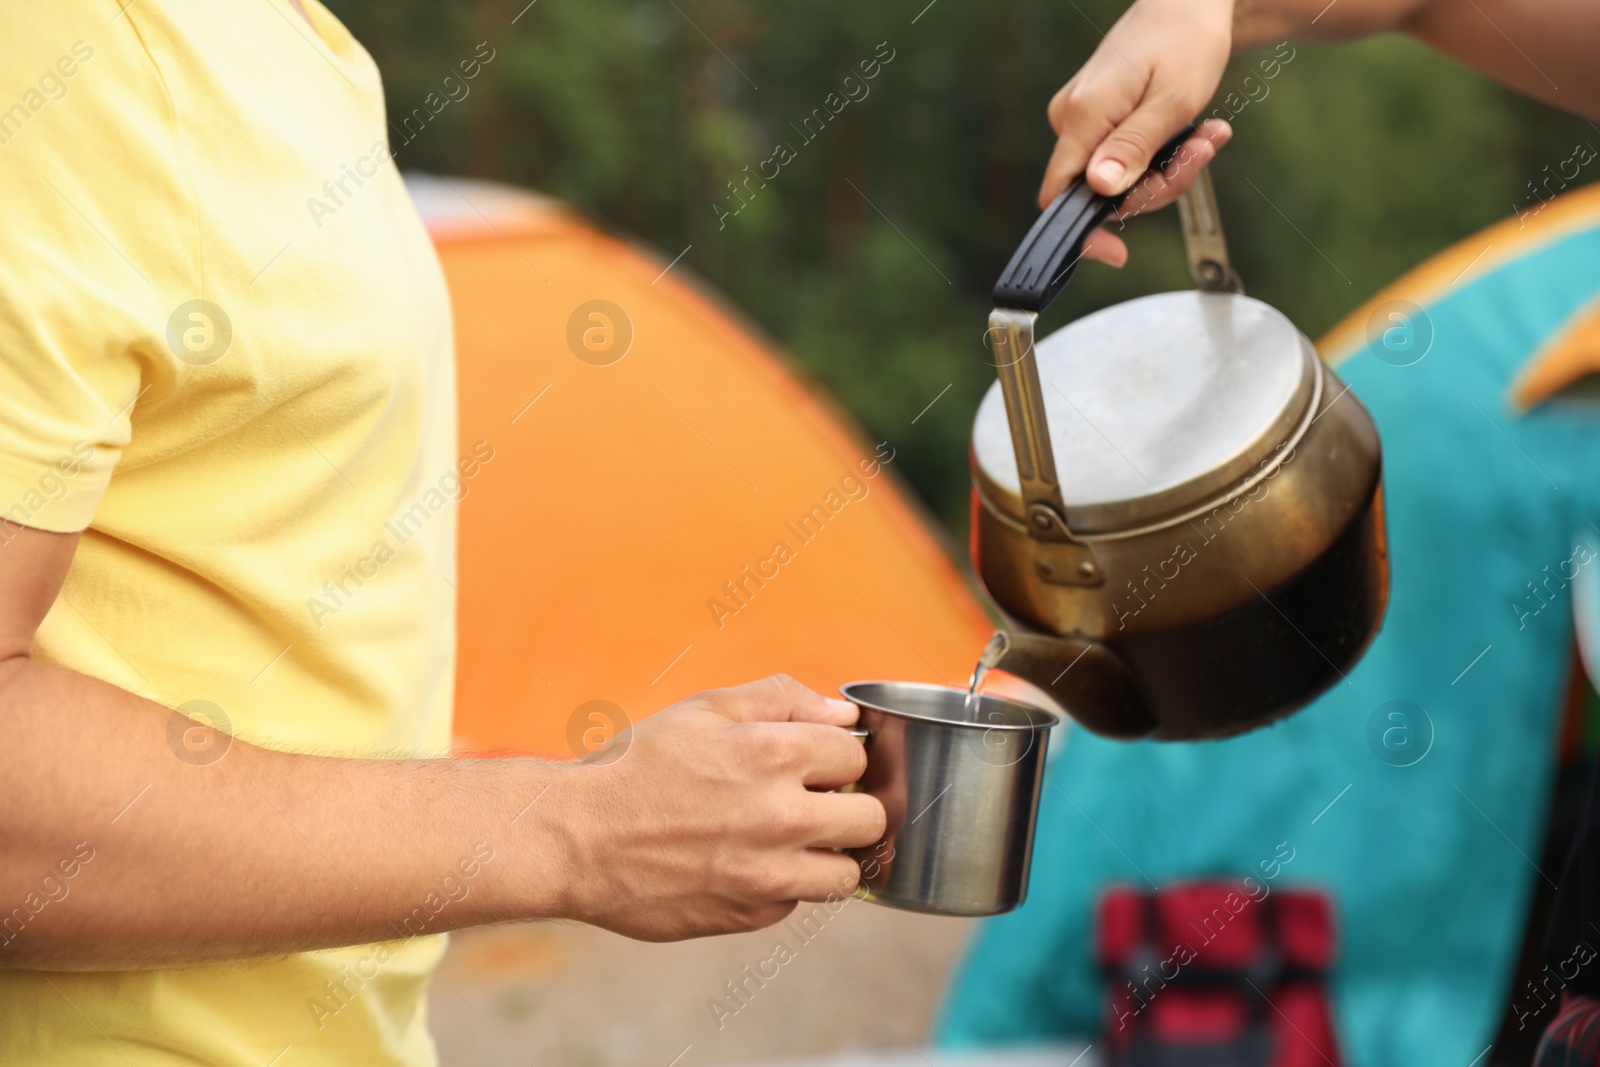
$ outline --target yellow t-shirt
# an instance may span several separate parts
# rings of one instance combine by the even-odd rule
[[[37,637],[37,655],[167,705],[222,717],[241,739],[282,749],[362,755],[447,753],[453,677],[455,502],[469,457],[457,456],[450,310],[436,257],[388,153],[381,83],[372,59],[327,10],[305,0],[312,25],[284,0],[19,0],[4,5],[0,46],[0,519],[50,531],[84,531],[68,580]],[[0,1063],[31,1067],[200,1063],[244,1067],[433,1062],[423,997],[443,939],[422,938],[219,966],[118,973],[0,972]],[[177,735],[173,755],[202,765],[216,754]],[[73,709],[62,709],[62,737],[71,738]],[[75,876],[94,878],[92,859]]]

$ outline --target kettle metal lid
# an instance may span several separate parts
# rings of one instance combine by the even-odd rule
[[[1238,293],[1183,291],[1153,295],[1118,304],[1077,320],[1036,343],[1043,402],[1069,527],[1080,534],[1114,535],[1182,519],[1188,513],[1241,492],[1284,462],[1318,406],[1324,376],[1314,349],[1293,324],[1273,307]],[[975,484],[992,505],[1024,522],[1026,511],[1002,390],[997,381],[979,407],[971,443]]]

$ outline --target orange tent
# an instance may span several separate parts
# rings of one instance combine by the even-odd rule
[[[416,176],[407,179],[439,252],[452,294],[458,342],[461,454],[490,457],[468,483],[460,518],[456,743],[465,752],[508,749],[560,758],[584,753],[630,722],[699,690],[785,671],[825,693],[854,678],[881,677],[964,683],[992,625],[925,519],[894,480],[894,441],[872,442],[799,382],[770,347],[676,265],[597,231],[554,202],[503,185]]]

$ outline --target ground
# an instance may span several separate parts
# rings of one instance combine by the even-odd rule
[[[589,927],[544,922],[453,934],[451,949],[432,987],[430,1013],[445,1067],[530,1064],[588,1067],[692,1067],[827,1057],[828,1063],[924,1064],[922,1046],[952,967],[973,926],[969,921],[916,915],[852,900],[814,914],[802,928],[799,911],[788,923],[761,932],[667,945],[644,944]],[[732,998],[726,983],[743,980],[744,1002]],[[1069,1063],[1072,1055],[1047,1061]]]

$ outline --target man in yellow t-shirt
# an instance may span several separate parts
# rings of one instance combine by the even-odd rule
[[[437,261],[388,154],[380,78],[369,56],[316,0],[12,0],[0,41],[0,779],[0,1065],[280,1065],[433,1062],[422,998],[448,929],[495,921],[564,916],[658,941],[756,927],[855,885],[855,863],[827,849],[876,841],[884,814],[873,798],[824,792],[857,778],[865,756],[845,730],[855,710],[780,678],[701,695],[652,717],[632,732],[628,759],[583,764],[446,760],[453,684],[455,513],[434,498],[454,495],[484,456],[456,453],[450,311]],[[386,523],[405,514],[408,537],[374,567],[369,559]],[[310,612],[330,585],[340,591],[335,612]]]

